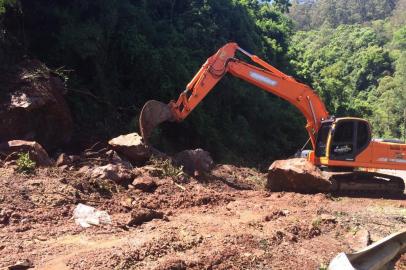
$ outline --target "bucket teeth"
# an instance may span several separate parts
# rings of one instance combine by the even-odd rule
[[[144,143],[147,143],[150,136],[151,136],[152,132],[156,126],[163,122],[168,121],[173,121],[173,115],[171,110],[168,105],[158,101],[154,100],[148,100],[144,105],[140,115],[139,122],[140,130],[142,138],[143,136]]]

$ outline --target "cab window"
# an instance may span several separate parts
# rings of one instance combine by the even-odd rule
[[[326,154],[327,142],[331,126],[331,123],[324,123],[321,127],[318,132],[316,143],[317,144],[316,153],[315,153],[317,157],[321,157],[326,156]]]
[[[354,159],[354,134],[355,136],[354,127],[354,121],[344,121],[338,123],[335,128],[332,143],[330,147],[330,157],[341,160]]]
[[[369,127],[367,123],[362,121],[359,121],[358,123],[357,136],[357,152],[361,152],[362,151],[368,146],[370,139],[370,132]]]

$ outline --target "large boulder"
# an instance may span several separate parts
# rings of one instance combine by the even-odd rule
[[[212,169],[214,164],[213,160],[210,155],[210,153],[199,148],[194,150],[185,150],[179,153],[174,156],[174,163],[179,166],[183,166],[185,172],[191,175],[197,175],[200,173],[208,172]]]
[[[322,171],[304,158],[294,158],[296,159],[279,160],[275,161],[270,167],[268,173],[266,188],[272,191],[290,191],[302,193],[307,193],[328,192],[332,190],[334,185],[329,174]]]
[[[18,66],[0,74],[0,88],[2,89],[0,95],[0,142],[18,139],[25,140],[36,141],[49,150],[54,149],[70,141],[73,129],[73,123],[70,111],[63,97],[66,90],[62,81],[59,77],[55,75],[42,63],[36,60],[25,60]]]
[[[112,149],[118,153],[122,155],[132,163],[138,165],[145,163],[150,157],[152,153],[152,149],[147,145],[143,141],[141,136],[137,133],[131,133],[126,135],[122,135],[112,139],[108,142]]]
[[[54,162],[50,158],[45,150],[39,143],[33,141],[13,140],[8,142],[0,144],[0,152],[4,155],[10,155],[14,153],[29,153],[30,159],[36,162],[36,165],[41,166],[52,166]],[[14,160],[16,157],[14,155]]]

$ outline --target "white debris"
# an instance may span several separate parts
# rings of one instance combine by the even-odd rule
[[[107,212],[105,211],[100,211],[90,206],[79,203],[76,207],[73,213],[73,218],[75,219],[75,223],[80,226],[86,228],[90,227],[94,225],[98,226],[102,224],[111,224],[111,218]]]

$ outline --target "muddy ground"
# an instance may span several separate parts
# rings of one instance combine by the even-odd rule
[[[62,171],[56,168],[37,169],[36,174],[25,176],[14,172],[12,168],[0,168],[0,269],[13,265],[18,261],[29,260],[35,269],[255,269],[324,269],[336,254],[343,251],[350,252],[364,245],[369,231],[372,242],[406,227],[406,201],[404,197],[392,198],[370,198],[366,195],[346,196],[323,194],[306,195],[294,193],[268,192],[263,189],[265,175],[255,170],[223,165],[217,167],[211,175],[202,176],[198,179],[192,178],[175,183],[170,177],[153,179],[157,184],[156,189],[145,192],[133,188],[129,190],[127,184],[118,185],[106,180],[91,179],[72,171]],[[86,229],[78,226],[72,218],[74,208],[79,203],[83,203],[108,212],[112,219],[112,225],[94,226]],[[164,214],[139,225],[130,222],[132,215],[145,211]],[[406,259],[404,255],[396,264],[396,269],[406,269]]]

